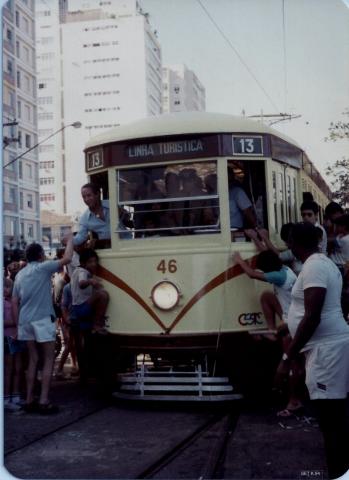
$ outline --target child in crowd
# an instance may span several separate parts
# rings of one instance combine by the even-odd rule
[[[282,322],[278,329],[281,337],[282,334],[282,347],[284,352],[291,340],[288,333],[287,322],[287,317],[289,308],[291,301],[291,292],[297,278],[294,272],[288,267],[282,264],[278,254],[270,250],[264,250],[257,255],[256,270],[250,267],[241,257],[239,253],[235,253],[233,258],[242,268],[247,275],[252,278],[270,283],[274,285],[274,293],[269,291],[262,293],[260,301],[263,312],[268,326],[270,330],[275,331],[276,327],[276,315],[278,315]],[[292,361],[292,369],[293,375],[290,377],[288,387],[289,389],[287,407],[276,414],[282,417],[287,417],[297,412],[303,407],[302,400],[304,381],[304,360],[303,355],[299,355]],[[264,336],[270,340],[276,341],[276,337],[273,333]]]
[[[315,226],[320,228],[322,232],[322,236],[319,242],[319,252],[327,255],[327,235],[325,230],[318,221],[319,208],[318,204],[314,201],[304,201],[301,205],[300,209],[303,222],[307,222],[312,224]]]
[[[71,331],[71,326],[72,316],[71,312],[72,306],[72,301],[71,286],[70,282],[65,284],[63,288],[61,302],[61,328],[63,336],[64,344],[64,349],[61,355],[60,360],[58,364],[55,376],[58,379],[65,379],[63,369],[64,365],[70,353],[72,363],[72,368],[71,375],[75,375],[78,373],[77,358],[76,354],[74,338]]]
[[[233,257],[234,261],[240,265],[245,273],[251,278],[270,283],[274,285],[274,293],[269,291],[265,292],[261,295],[261,306],[268,326],[271,331],[276,331],[276,314],[283,322],[287,323],[287,315],[291,300],[291,290],[297,278],[293,271],[288,267],[283,265],[277,254],[271,250],[264,250],[258,254],[256,264],[257,269],[251,268],[249,264],[243,260],[237,251]],[[266,336],[271,340],[276,340],[276,336],[273,334]]]
[[[4,299],[3,303],[4,313],[4,395],[4,405],[5,409],[17,410],[21,408],[19,404],[20,402],[20,387],[22,371],[22,352],[25,347],[25,343],[16,339],[17,335],[17,325],[13,317],[12,312],[11,298],[13,286],[13,281],[9,278],[4,278]]]
[[[80,252],[80,266],[75,269],[72,275],[71,281],[72,301],[72,313],[77,321],[83,325],[90,323],[93,332],[100,333],[107,333],[105,326],[105,315],[109,300],[109,296],[98,279],[95,277],[98,267],[98,255],[93,249],[86,249]]]

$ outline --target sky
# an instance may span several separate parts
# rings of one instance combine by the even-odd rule
[[[197,74],[206,89],[206,111],[239,114],[244,110],[248,115],[286,112],[302,116],[289,122],[281,122],[273,126],[296,140],[323,174],[327,165],[348,153],[348,146],[343,142],[324,142],[331,122],[345,119],[342,113],[349,105],[349,8],[340,0],[142,0],[143,10],[150,14],[150,22],[157,31],[162,50],[163,64],[184,63]]]

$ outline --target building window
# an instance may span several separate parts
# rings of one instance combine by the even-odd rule
[[[30,80],[29,76],[25,75],[24,78],[24,85],[25,83],[24,87],[26,92],[30,92],[31,88],[30,90]]]
[[[32,179],[33,177],[33,171],[32,166],[33,165],[29,164],[24,165],[26,166],[26,178]]]
[[[179,93],[180,89],[180,87],[178,86],[176,86],[174,87],[174,91],[177,95]]]
[[[19,41],[16,41],[16,54],[17,58],[20,58],[20,45]]]
[[[174,105],[180,105],[181,102],[179,100],[175,100],[174,103]]]
[[[18,133],[18,144],[19,148],[22,148],[22,133],[20,130]]]
[[[54,177],[44,177],[40,178],[40,185],[49,185],[54,184]]]
[[[25,33],[29,34],[29,22],[27,18],[23,17],[23,25]]]
[[[41,120],[52,120],[53,118],[53,112],[46,112],[42,113],[39,113],[38,115],[38,119]]]
[[[26,148],[30,148],[31,146],[31,136],[29,134],[25,134],[25,144]]]
[[[19,161],[19,178],[22,179],[23,177],[23,166],[22,161]]]
[[[10,203],[14,204],[15,206],[17,203],[17,193],[16,188],[12,187],[9,190],[9,197]]]
[[[54,150],[54,145],[50,144],[52,145],[40,145],[39,147],[39,151],[40,153],[47,152],[53,152]]]
[[[28,48],[24,46],[23,45],[24,59],[26,63],[29,63],[30,61],[30,53]]]
[[[20,120],[21,117],[21,101],[17,101],[17,115]]]
[[[15,22],[17,27],[20,27],[20,16],[18,11],[16,9],[15,16]]]
[[[32,194],[27,194],[27,207],[31,209],[33,208],[33,198]]]
[[[23,192],[20,192],[20,209],[24,210],[23,209],[23,204],[24,206],[23,197]]]
[[[32,224],[28,224],[27,227],[27,234],[28,238],[32,239],[33,237],[34,239],[34,225]]]
[[[38,99],[37,100],[39,105],[52,104],[53,102],[53,97],[51,96],[47,97],[38,97]]]
[[[25,120],[29,122],[31,121],[31,110],[29,105],[24,105],[25,115]]]
[[[41,161],[39,167],[41,169],[53,169],[54,167],[54,161]]]
[[[12,77],[13,73],[13,65],[11,60],[9,58],[7,61],[7,71]]]
[[[12,43],[13,38],[12,29],[11,31],[8,27],[6,30],[6,37],[9,42]]]
[[[40,194],[40,201],[42,202],[46,202],[55,201],[55,195],[51,193],[47,194]]]
[[[20,88],[21,88],[21,73],[18,69],[17,71],[17,87]]]

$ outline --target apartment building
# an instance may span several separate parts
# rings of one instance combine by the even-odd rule
[[[38,140],[37,133],[35,48],[35,29],[34,0],[9,0],[2,6],[3,34],[3,171],[3,233],[5,246],[15,246],[20,242],[29,242],[41,240],[40,231],[38,153],[36,148],[17,159],[18,157],[36,144]]]
[[[40,151],[40,191],[42,208],[75,215],[85,209],[80,194],[80,186],[86,182],[83,148],[90,137],[127,122],[161,113],[161,48],[147,16],[142,10],[138,0],[123,1],[117,0],[107,2],[97,1],[75,1],[69,3],[69,10],[61,3],[54,9],[48,9],[48,2],[37,0],[38,23],[37,28],[38,56],[38,101],[43,110],[39,110],[39,129],[44,135],[66,126],[45,145],[47,151]],[[82,128],[66,127],[75,122],[82,122]],[[49,71],[53,72],[51,78],[47,77]]]
[[[163,92],[162,107],[163,113],[168,113],[186,111],[205,111],[205,89],[195,73],[183,64],[179,64],[173,65],[164,66],[162,70],[163,88]]]

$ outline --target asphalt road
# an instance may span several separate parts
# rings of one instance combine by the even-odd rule
[[[61,411],[56,415],[48,417],[20,412],[5,412],[4,428],[5,466],[14,477],[36,479],[106,479],[141,478],[149,466],[157,462],[159,458],[168,458],[162,467],[148,478],[186,479],[199,478],[210,478],[207,467],[217,455],[219,462],[213,478],[236,479],[300,479],[315,478],[319,480],[327,478],[321,434],[315,423],[306,418],[294,418],[281,421],[276,415],[276,407],[244,402],[227,407],[195,405],[171,405],[122,403],[100,398],[93,383],[83,390],[75,381],[57,381],[53,383],[52,396],[61,407]],[[227,427],[223,416],[227,412],[233,420]],[[183,440],[192,439],[178,448]],[[173,451],[177,451],[175,457],[168,454]]]

